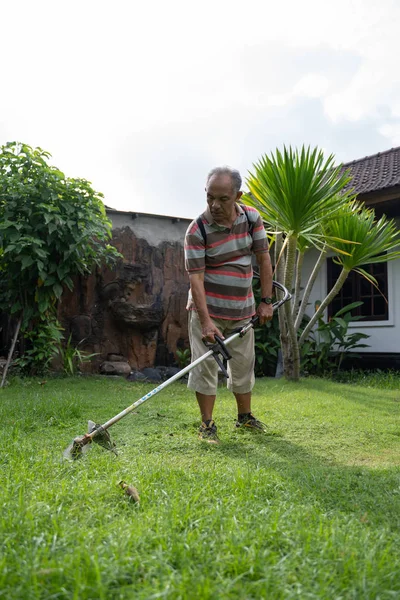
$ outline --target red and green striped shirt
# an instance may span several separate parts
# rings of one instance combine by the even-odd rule
[[[255,313],[255,306],[252,288],[252,254],[268,252],[268,243],[265,230],[259,212],[253,208],[246,206],[247,217],[242,206],[236,204],[237,217],[231,229],[215,223],[208,208],[200,217],[206,231],[206,243],[195,219],[189,226],[185,238],[185,266],[188,273],[204,272],[204,283],[208,310],[211,317],[235,320],[240,320],[252,317]],[[194,309],[193,300],[189,291],[188,309]],[[250,222],[252,230],[250,234]]]

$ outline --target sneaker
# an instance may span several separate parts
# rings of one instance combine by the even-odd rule
[[[219,443],[219,439],[217,435],[217,427],[213,420],[209,420],[202,423],[199,429],[199,439],[200,439],[209,443],[217,444]]]
[[[249,429],[266,432],[267,426],[256,418],[251,412],[246,414],[238,415],[238,419],[236,422],[236,428],[240,428],[244,427]]]

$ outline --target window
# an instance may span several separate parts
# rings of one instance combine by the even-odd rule
[[[352,316],[361,315],[365,321],[383,321],[388,320],[388,304],[387,302],[388,294],[387,262],[382,263],[363,265],[362,268],[376,279],[379,289],[378,289],[359,274],[351,270],[340,292],[331,303],[328,308],[328,317],[332,316],[342,308],[356,301],[361,301],[364,303],[352,311]],[[332,258],[327,259],[328,283],[328,291],[331,290],[341,271],[341,266],[334,263]]]

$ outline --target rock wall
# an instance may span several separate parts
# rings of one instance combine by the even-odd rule
[[[68,337],[70,331],[74,344],[81,341],[80,348],[99,355],[86,367],[92,371],[98,371],[100,364],[114,355],[125,358],[133,370],[158,365],[170,366],[176,363],[176,349],[188,347],[187,314],[185,309],[189,284],[184,268],[183,241],[164,241],[153,247],[146,239],[137,237],[131,227],[127,226],[113,231],[113,243],[124,258],[112,269],[105,267],[97,270],[90,276],[77,278],[73,291],[65,290],[59,308],[59,317]]]

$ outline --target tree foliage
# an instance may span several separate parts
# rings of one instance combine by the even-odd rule
[[[111,237],[111,223],[106,215],[101,193],[95,192],[87,180],[76,178],[69,178],[61,171],[47,162],[51,155],[40,148],[32,148],[25,144],[11,142],[1,147],[0,156],[0,310],[22,319],[22,330],[27,331],[34,321],[42,321],[54,316],[57,300],[62,296],[63,286],[73,289],[73,275],[88,273],[103,261],[113,261],[118,255],[117,251],[108,243]]]

